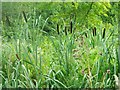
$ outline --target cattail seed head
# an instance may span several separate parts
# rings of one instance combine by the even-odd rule
[[[65,25],[65,35],[67,35],[67,27]]]
[[[93,30],[93,36],[96,36],[96,27],[94,27]]]
[[[6,17],[6,21],[9,26],[11,26],[10,21],[7,15]]]
[[[94,27],[94,33],[96,37],[96,27]]]
[[[82,70],[82,74],[86,73],[85,72],[85,70]]]
[[[59,25],[57,23],[57,30],[59,36]]]
[[[87,33],[85,33],[86,39],[87,37]]]
[[[104,27],[102,38],[105,38],[105,31],[106,29]]]
[[[72,20],[70,23],[70,33],[72,33]]]
[[[20,60],[19,56],[18,55],[17,53],[16,55],[17,59]]]
[[[27,23],[27,18],[25,12],[23,10],[22,14],[23,12],[23,16],[26,23]]]
[[[93,30],[92,28],[93,36],[95,36],[94,28]]]
[[[108,69],[107,72],[107,74],[110,74],[110,69]]]
[[[99,55],[102,55],[102,52],[100,52]]]

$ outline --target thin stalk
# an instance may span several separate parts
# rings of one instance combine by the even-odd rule
[[[69,63],[68,58],[68,53],[67,49],[65,54],[66,66],[66,73],[69,74],[69,64],[68,61]]]
[[[19,38],[19,56],[21,59],[21,47],[20,49],[21,43]]]
[[[37,61],[37,43],[36,45],[36,49],[35,47],[36,51],[35,49],[36,57],[35,55],[36,59],[36,67],[38,62]]]
[[[119,45],[118,50],[118,62],[119,64],[118,64],[120,68],[120,11],[119,9],[118,11],[118,23],[119,21],[118,26],[118,47]],[[118,3],[118,8],[120,9],[120,3]],[[120,74],[120,69],[119,69],[118,73]],[[119,77],[120,77],[120,76],[119,75]]]

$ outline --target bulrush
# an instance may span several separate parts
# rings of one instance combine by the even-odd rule
[[[72,33],[72,20],[70,23],[70,33]]]
[[[105,31],[106,29],[104,27],[102,38],[106,37],[105,36]]]
[[[26,23],[27,23],[27,18],[25,12],[23,10],[22,14],[23,12],[23,16]]]
[[[59,25],[57,23],[57,28],[58,36],[60,34],[59,31]]]
[[[67,27],[65,25],[65,35],[67,35]]]

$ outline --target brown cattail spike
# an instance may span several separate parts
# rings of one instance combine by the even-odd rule
[[[7,15],[6,17],[6,21],[9,26],[11,25],[10,22],[9,18],[8,17]]]
[[[59,25],[57,23],[57,30],[59,36]]]
[[[23,10],[22,14],[23,12],[23,16],[26,23],[27,23],[27,18],[25,12]]]
[[[67,27],[65,25],[65,35],[67,35]]]
[[[87,37],[87,33],[85,33],[86,39]]]
[[[106,37],[105,36],[105,31],[106,29],[104,27],[102,38]]]
[[[72,33],[72,20],[70,23],[70,33]]]
[[[17,59],[20,60],[19,56],[18,55],[17,53],[16,55]]]
[[[93,36],[95,36],[95,33],[93,28],[92,32],[93,30]]]
[[[96,27],[94,27],[94,33],[96,37]]]

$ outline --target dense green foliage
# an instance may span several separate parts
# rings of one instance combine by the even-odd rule
[[[14,3],[2,3],[2,30],[3,28],[2,35],[2,71],[0,71],[0,75],[2,76],[2,87],[10,87],[15,88],[13,87],[39,88],[76,88],[74,87],[81,88],[110,88],[115,87],[115,81],[114,76],[118,74],[118,49],[117,51],[118,45],[118,10],[117,3],[103,2],[102,3],[98,2],[89,2],[84,3],[72,2],[64,3],[66,2],[57,3],[53,2],[43,3],[28,3],[30,2],[22,3]]]

